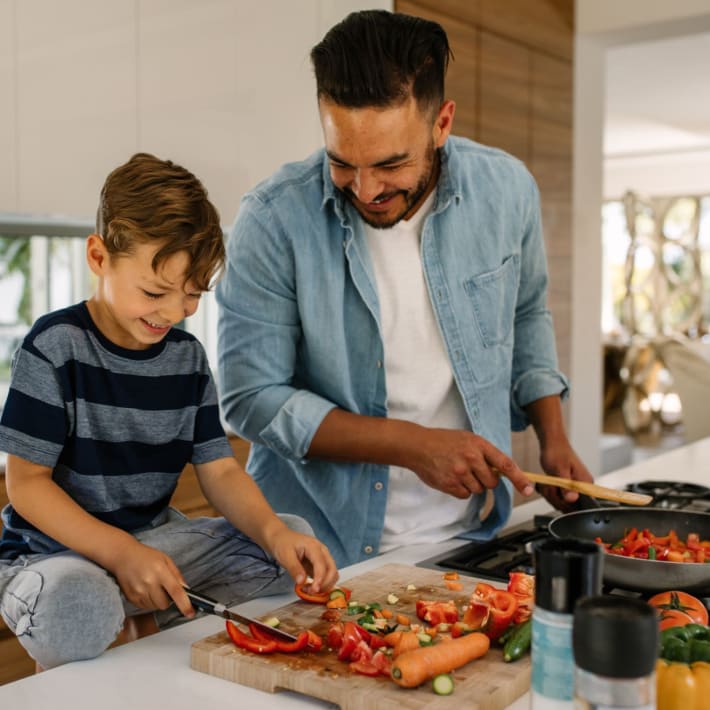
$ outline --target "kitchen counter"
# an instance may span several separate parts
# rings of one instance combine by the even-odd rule
[[[194,671],[190,667],[190,648],[192,643],[221,630],[224,622],[216,617],[208,616],[108,651],[99,658],[66,665],[0,687],[0,706],[30,710],[83,710],[169,707],[173,710],[189,710],[233,707],[275,709],[336,706],[287,691],[270,694]],[[628,483],[645,479],[685,481],[710,485],[710,438],[708,438],[597,478],[599,484],[620,488]],[[403,547],[386,554],[341,570],[341,581],[388,563],[412,564],[453,549],[464,541],[453,540],[446,543]],[[295,600],[294,595],[280,595],[251,601],[237,607],[242,613],[257,616]],[[509,524],[511,527],[530,520],[533,516],[551,510],[546,501],[539,499],[514,508]],[[528,710],[529,700],[527,694],[509,706],[509,710]]]

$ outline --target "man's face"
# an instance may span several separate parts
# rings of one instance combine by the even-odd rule
[[[376,228],[387,228],[414,214],[435,186],[438,175],[437,149],[443,145],[450,131],[454,105],[449,101],[444,103],[436,116],[429,112],[422,112],[412,97],[400,105],[384,108],[377,107],[349,108],[321,99],[319,107],[331,177],[334,183],[347,197],[367,223]]]

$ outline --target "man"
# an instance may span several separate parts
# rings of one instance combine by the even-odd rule
[[[233,430],[253,442],[248,468],[276,510],[305,516],[340,564],[351,563],[405,543],[434,542],[453,536],[488,539],[506,522],[511,506],[511,484],[528,496],[534,488],[509,456],[511,428],[520,431],[532,422],[541,443],[541,464],[548,473],[585,480],[592,478],[571,447],[565,433],[559,400],[567,394],[567,382],[557,368],[551,317],[546,308],[547,277],[537,187],[524,165],[507,154],[450,135],[456,105],[444,97],[444,79],[450,52],[445,31],[435,23],[382,10],[349,14],[312,50],[325,148],[304,161],[285,166],[244,198],[228,247],[228,268],[219,288],[219,368],[223,411]],[[560,508],[577,496],[561,497],[550,489],[544,494]],[[493,490],[494,507],[482,522],[487,489]]]

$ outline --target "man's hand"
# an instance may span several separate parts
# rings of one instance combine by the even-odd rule
[[[316,592],[329,590],[334,587],[339,575],[336,565],[327,547],[315,538],[311,536],[296,532],[285,526],[272,536],[269,546],[274,557],[284,567],[294,580],[295,584],[303,584],[309,576],[313,580],[310,586],[310,590]]]
[[[461,499],[481,493],[498,485],[501,475],[509,478],[515,487],[522,495],[529,496],[534,492],[533,486],[514,461],[485,439],[473,433],[460,430],[432,429],[422,428],[416,444],[412,448],[412,459],[407,466],[417,474],[421,480],[431,487]]]
[[[542,468],[547,474],[580,481],[593,482],[593,476],[574,451],[568,442],[559,442],[541,450],[540,461]],[[551,486],[540,486],[540,492],[556,509],[566,512],[572,510],[579,496],[578,492],[566,490]]]
[[[114,574],[123,593],[129,602],[139,608],[149,610],[166,609],[173,601],[184,616],[191,618],[195,616],[195,612],[184,590],[185,580],[172,559],[163,552],[134,540],[122,546],[116,553],[107,569]]]

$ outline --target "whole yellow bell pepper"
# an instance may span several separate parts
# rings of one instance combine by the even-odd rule
[[[710,706],[710,663],[699,661],[689,664],[667,661],[659,659],[656,666],[657,698],[657,710],[704,710]]]

